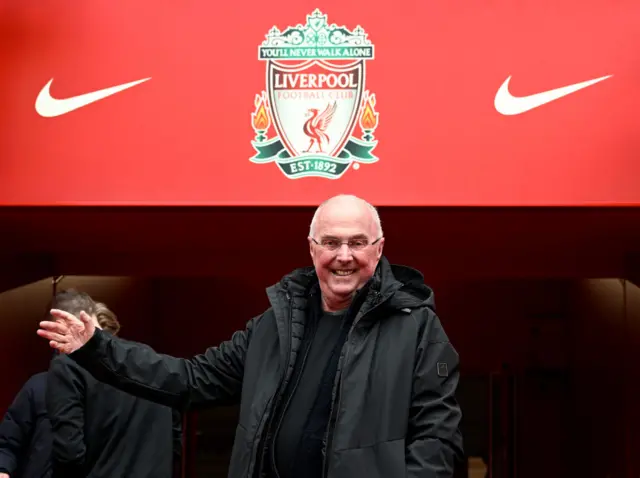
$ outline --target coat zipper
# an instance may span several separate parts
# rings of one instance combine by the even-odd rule
[[[289,393],[287,401],[282,411],[279,415],[278,423],[275,430],[273,434],[273,446],[271,446],[271,454],[272,466],[275,473],[276,478],[280,478],[279,472],[278,472],[276,464],[275,449],[275,441],[279,432],[284,416],[291,401],[299,384],[304,371],[304,367],[311,348],[310,343],[306,344],[306,348],[298,375],[296,378],[296,381],[290,393]]]
[[[273,413],[277,410],[282,394],[281,388],[285,380],[290,364],[292,347],[291,343],[292,325],[293,312],[292,299],[289,293],[287,291],[286,296],[289,307],[288,333],[287,337],[289,342],[288,347],[288,354],[286,363],[276,391],[277,397],[276,395],[272,409]],[[271,427],[274,417],[272,413],[266,426],[265,444],[263,444],[259,467],[260,467],[260,473],[263,473],[265,453],[264,452],[264,445],[271,445],[269,442],[269,430]],[[261,419],[261,424],[268,412],[268,406]],[[254,475],[253,469],[249,475],[250,476]]]

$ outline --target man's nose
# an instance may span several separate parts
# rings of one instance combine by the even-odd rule
[[[350,248],[347,243],[342,243],[344,244],[341,244],[338,250],[337,258],[342,261],[347,261],[351,260],[352,256],[352,252]]]

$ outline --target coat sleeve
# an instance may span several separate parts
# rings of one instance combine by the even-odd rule
[[[100,330],[96,329],[94,336],[82,347],[68,356],[99,380],[138,397],[174,408],[182,410],[192,407],[236,403],[240,396],[246,354],[254,325],[257,319],[252,319],[244,330],[234,333],[231,339],[216,347],[209,348],[205,352],[190,359],[178,358],[158,353],[147,345],[122,340]]]
[[[459,429],[461,410],[455,398],[455,394],[459,379],[459,357],[444,331],[438,318],[432,310],[427,309],[428,316],[420,335],[416,356],[414,371],[412,397],[406,446],[406,455],[407,478],[438,478],[453,477],[456,463],[463,455],[462,436]]]
[[[31,385],[31,380],[29,380],[23,386],[6,412],[0,427],[0,472],[12,475],[18,468],[21,458],[26,450],[31,437],[36,420]]]
[[[81,372],[74,363],[63,356],[58,356],[51,361],[47,381],[46,404],[52,432],[52,463],[53,477],[78,478],[85,476],[84,470],[85,466],[86,450],[84,431],[85,421],[85,407],[86,384]]]

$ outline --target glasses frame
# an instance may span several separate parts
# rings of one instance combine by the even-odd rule
[[[311,240],[317,245],[321,247],[326,250],[334,252],[339,251],[343,245],[347,245],[348,249],[353,252],[357,252],[365,249],[378,243],[384,236],[380,236],[375,240],[373,242],[369,243],[359,250],[352,249],[349,245],[349,241],[344,241],[340,242],[338,246],[334,250],[330,249],[318,242],[315,238],[311,237]]]

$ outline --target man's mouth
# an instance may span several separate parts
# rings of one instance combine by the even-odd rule
[[[349,276],[356,272],[355,271],[354,269],[336,269],[332,270],[332,272],[334,275],[341,276]]]

